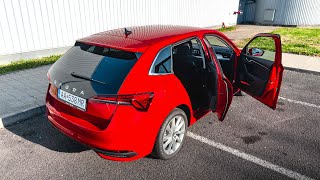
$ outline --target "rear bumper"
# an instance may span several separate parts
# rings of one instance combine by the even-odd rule
[[[127,139],[125,135],[121,137],[117,133],[108,128],[103,131],[93,131],[74,123],[75,120],[71,120],[66,118],[67,115],[61,112],[56,111],[56,109],[48,103],[46,103],[47,109],[47,116],[49,121],[53,126],[66,135],[79,142],[89,147],[95,151],[100,157],[111,160],[120,161],[129,161],[137,159],[144,156],[148,154],[147,151],[141,151],[141,148],[133,146],[134,143],[128,142],[131,139]]]
[[[100,129],[92,124],[84,119],[86,118],[79,114],[75,115],[70,114],[68,110],[65,110],[64,104],[55,103],[55,101],[59,101],[55,97],[48,95],[46,103],[48,120],[53,126],[66,135],[79,142],[93,149],[100,157],[111,160],[122,161],[131,161],[145,156],[151,153],[157,134],[162,122],[163,117],[155,115],[155,112],[140,112],[130,106],[118,106],[118,107],[111,120],[106,121],[108,124],[105,129]],[[54,101],[50,100],[47,100],[54,97]]]

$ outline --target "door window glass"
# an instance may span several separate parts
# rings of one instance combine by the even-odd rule
[[[219,61],[229,61],[231,58],[233,54],[233,49],[227,45],[228,44],[221,39],[214,35],[206,35],[205,37],[208,42],[210,43],[211,47],[214,52],[216,56]]]
[[[246,55],[254,57],[256,57],[271,61],[274,61],[275,57],[275,42],[272,37],[258,37],[251,41],[250,44],[247,46],[246,51]]]
[[[161,74],[172,73],[172,67],[171,50],[171,46],[169,46],[161,50],[160,51],[156,57],[154,64],[151,71],[153,73]]]

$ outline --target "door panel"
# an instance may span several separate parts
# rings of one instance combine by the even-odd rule
[[[229,80],[232,80],[233,78],[233,71],[234,73],[233,66],[233,62],[235,55],[235,54],[230,47],[224,46],[213,46],[212,41],[211,43],[212,49],[215,53],[218,60],[220,64],[224,74]]]
[[[261,102],[274,109],[276,108],[276,104],[278,97],[279,92],[282,79],[283,67],[281,63],[281,43],[279,35],[271,34],[258,34],[243,48],[240,56],[237,63],[236,85],[239,88]]]
[[[260,96],[262,96],[266,86],[268,82],[269,76],[273,63],[267,60],[261,59],[260,58],[243,55],[240,60],[242,62],[238,65],[241,65],[242,67],[239,87],[243,89],[245,91],[253,95]]]

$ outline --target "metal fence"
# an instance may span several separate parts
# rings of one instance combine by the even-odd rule
[[[76,39],[87,36],[91,34],[115,28],[139,25],[162,24],[172,24],[205,27],[219,25],[223,22],[227,24],[235,24],[237,16],[232,13],[238,9],[239,0],[141,0],[0,0],[0,56],[63,47],[72,45]]]

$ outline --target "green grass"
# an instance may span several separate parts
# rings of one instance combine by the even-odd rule
[[[224,32],[236,30],[236,26],[230,26],[228,27],[216,29],[219,30],[217,31]]]
[[[278,29],[273,31],[270,33],[279,34],[280,34],[282,43],[282,52],[297,54],[303,55],[316,56],[320,56],[320,28],[280,28]],[[241,41],[235,43],[240,47],[244,47],[246,44],[250,39],[248,39]],[[263,47],[267,49],[267,50],[271,48],[272,44],[267,44]]]
[[[19,70],[28,69],[37,67],[45,65],[52,64],[56,61],[62,56],[60,55],[52,55],[52,56],[35,59],[25,60],[21,60],[14,62],[11,63],[7,65],[0,65],[0,75]]]

